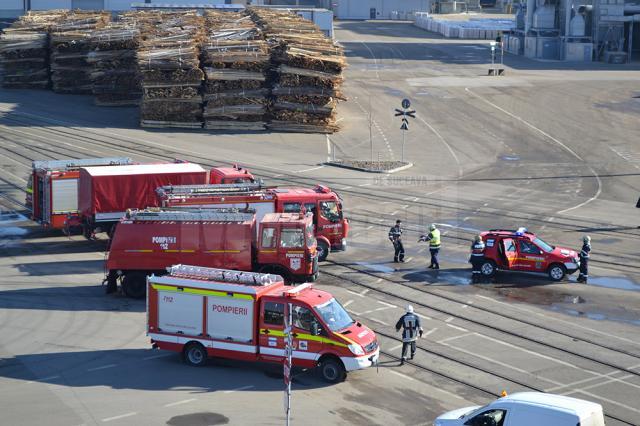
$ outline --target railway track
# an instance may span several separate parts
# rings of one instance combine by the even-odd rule
[[[411,304],[419,306],[501,333],[582,359],[636,376],[640,378],[640,372],[596,358],[546,342],[494,325],[501,321],[495,321],[491,324],[464,316],[457,312],[426,304],[422,302],[399,295],[391,291],[384,290],[374,285],[348,277],[341,273],[336,273],[329,271],[325,268],[322,273],[333,277],[339,280],[346,281],[358,286],[382,295],[395,298]],[[478,307],[474,305],[468,305],[467,309],[474,309],[505,319],[546,331],[575,341],[579,341],[603,349],[640,360],[640,354],[624,350],[589,339],[552,328],[536,322],[528,321],[491,309]],[[344,265],[331,261],[324,262],[337,265],[357,273],[371,276],[396,286],[400,285],[441,300],[466,306],[466,301],[434,292],[408,285],[400,281],[392,280],[367,271],[363,271],[348,265]]]

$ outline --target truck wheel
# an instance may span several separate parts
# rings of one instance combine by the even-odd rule
[[[491,260],[485,260],[481,265],[480,269],[483,276],[488,277],[492,277],[496,272],[496,264]]]
[[[205,365],[207,361],[207,352],[203,345],[197,342],[192,342],[185,346],[183,351],[183,355],[184,361],[188,364],[192,366],[200,367]]]
[[[318,240],[317,245],[318,261],[325,261],[327,258],[330,251],[330,247],[329,246],[326,242],[322,240]]]
[[[332,358],[327,358],[321,362],[319,366],[321,376],[323,380],[329,383],[338,383],[343,381],[346,377],[346,373],[345,369],[343,365],[339,360]]]
[[[128,272],[124,277],[122,283],[122,288],[125,295],[131,298],[137,299],[141,299],[145,297],[146,293],[146,274],[142,272]]]
[[[565,267],[563,265],[559,264],[552,264],[549,268],[548,270],[548,274],[550,278],[554,281],[559,281],[563,279],[566,273]]]

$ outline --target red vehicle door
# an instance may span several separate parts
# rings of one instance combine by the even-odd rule
[[[519,254],[518,259],[518,264],[520,269],[531,271],[546,271],[546,257],[542,254],[542,250],[532,242],[524,238],[518,240],[518,250]]]
[[[323,339],[315,334],[315,330],[317,330],[320,324],[312,310],[305,306],[297,304],[293,304],[292,326],[293,332],[293,364],[302,367],[314,367],[316,358],[318,359],[323,349]]]
[[[285,344],[284,337],[284,317],[285,307],[282,301],[275,298],[264,297],[261,302],[259,325],[259,350],[260,358],[266,361],[278,362],[283,360]]]
[[[506,238],[501,241],[502,251],[504,255],[506,269],[518,269],[517,264],[517,259],[518,257],[516,245],[514,240],[510,238]]]

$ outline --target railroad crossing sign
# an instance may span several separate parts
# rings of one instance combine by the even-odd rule
[[[400,129],[402,130],[402,162],[404,162],[404,155],[405,135],[405,131],[409,130],[409,122],[408,118],[415,118],[416,110],[407,110],[410,108],[411,104],[410,100],[405,98],[401,103],[402,109],[395,109],[395,115],[396,117],[400,116],[402,121]]]

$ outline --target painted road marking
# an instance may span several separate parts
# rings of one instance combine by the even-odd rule
[[[451,324],[447,323],[446,325],[449,327],[459,331],[467,332],[468,330],[464,328]]]
[[[382,301],[378,301],[378,303],[390,308],[397,308],[397,306],[392,304],[387,303]]]
[[[107,418],[102,419],[102,422],[109,422],[111,421],[129,417],[134,416],[138,414],[137,412],[130,412],[121,415]]]
[[[350,300],[346,301],[346,302],[341,305],[346,308],[347,307],[354,302],[352,301],[354,300]]]
[[[347,292],[354,295],[361,297],[365,297],[365,296],[357,292],[347,289],[346,290]]]
[[[386,326],[388,326],[390,325],[380,320],[373,318],[369,318],[369,320],[379,323]]]
[[[399,344],[389,349],[389,351],[394,351],[401,348],[403,344],[401,344],[403,343]]]
[[[389,370],[389,372],[406,380],[413,381],[415,381],[416,380],[404,374],[396,372],[397,371]]]
[[[175,402],[166,404],[165,403],[164,407],[171,407],[184,404],[195,401],[197,400],[194,398],[190,399],[188,399]]]
[[[431,329],[428,331],[424,333],[422,337],[424,338],[435,332],[435,331],[439,329],[437,327],[432,329]]]
[[[87,371],[96,371],[105,369],[112,368],[117,366],[117,364],[110,364],[106,365],[98,367],[87,369]]]
[[[465,337],[476,334],[473,332],[469,332],[471,333],[467,333],[455,336],[450,337],[437,341],[437,343],[444,344],[447,342]]]
[[[315,167],[306,169],[295,171],[292,173],[302,173],[316,170],[321,169],[325,167],[324,165],[323,165]]]
[[[246,385],[248,386],[244,386],[237,388],[225,391],[223,392],[226,394],[234,393],[234,392],[246,390],[253,388],[255,387],[252,385]]]
[[[59,374],[54,376],[51,376],[40,379],[29,381],[25,382],[25,384],[29,384],[39,382],[44,382],[60,378]]]
[[[455,317],[451,316],[447,318],[443,321],[446,323],[448,323],[454,320],[454,318]]]

